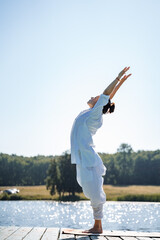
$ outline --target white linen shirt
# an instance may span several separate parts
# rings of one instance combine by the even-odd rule
[[[72,128],[71,135],[71,163],[74,164],[82,165],[82,167],[93,167],[98,165],[102,161],[98,154],[94,151],[94,148],[93,141],[92,137],[96,132],[102,125],[103,121],[102,114],[103,106],[107,104],[109,99],[109,95],[107,95],[101,94],[97,102],[94,107],[84,111],[79,114],[75,120]]]

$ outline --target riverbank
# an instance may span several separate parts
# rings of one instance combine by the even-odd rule
[[[107,200],[110,201],[145,201],[160,202],[160,186],[143,186],[139,185],[125,186],[120,186],[104,185],[104,190],[107,196]],[[74,196],[70,196],[66,193],[60,200],[58,194],[51,196],[45,185],[41,186],[10,186],[0,187],[0,191],[3,191],[4,189],[15,188],[15,187],[19,189],[21,191],[17,194],[11,194],[13,195],[4,194],[0,194],[0,200],[57,200],[70,201],[83,200],[87,200],[83,193],[77,194]]]

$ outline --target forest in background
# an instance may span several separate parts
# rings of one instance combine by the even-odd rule
[[[73,196],[74,192],[80,192],[81,190],[76,182],[75,165],[71,165],[70,160],[70,154],[67,152],[59,156],[40,156],[30,157],[18,156],[14,154],[11,155],[0,153],[0,186],[27,186],[44,185],[44,183],[53,195],[57,190],[59,194],[66,192],[70,192]],[[160,150],[152,151],[140,151],[134,152],[131,146],[127,144],[123,143],[117,150],[117,152],[113,154],[99,153],[107,169],[107,173],[104,177],[104,184],[119,185],[160,185]]]

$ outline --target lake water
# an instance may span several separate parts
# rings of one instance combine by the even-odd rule
[[[67,202],[43,201],[0,201],[0,226],[20,226],[47,227],[80,228],[85,229],[90,228],[93,224],[92,208],[89,201]],[[148,203],[126,202],[106,202],[104,206],[104,217],[102,222],[104,230],[124,230],[147,231],[160,231],[160,203]]]

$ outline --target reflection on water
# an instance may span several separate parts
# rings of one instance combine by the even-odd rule
[[[93,223],[92,210],[91,206],[89,201],[69,202],[62,202],[60,203],[52,201],[0,201],[0,226],[28,226],[51,227],[61,227],[80,228],[85,229],[91,227]],[[104,205],[104,209],[103,228],[106,230],[124,230],[147,231],[160,231],[160,204],[158,203],[115,202],[108,202]]]

